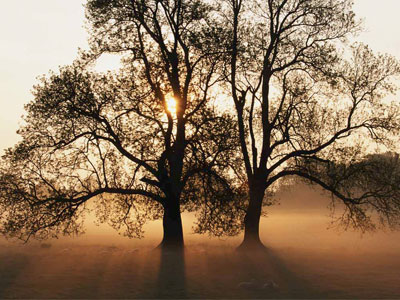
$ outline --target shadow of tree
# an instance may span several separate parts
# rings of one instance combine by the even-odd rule
[[[155,295],[153,295],[157,298],[187,298],[186,287],[185,262],[185,254],[184,249],[156,249],[155,252],[159,252],[160,258],[160,264],[157,281]]]
[[[29,256],[22,254],[13,254],[9,253],[5,254],[2,253],[0,256],[0,298],[2,299],[13,295],[12,289],[13,285],[16,281],[18,279],[19,275],[23,273],[26,267],[29,262]]]
[[[267,298],[279,298],[283,299],[288,298],[318,298],[320,294],[308,281],[300,276],[288,266],[275,250],[268,248],[251,251],[238,251],[237,254],[239,256],[240,270],[248,270],[242,273],[244,280],[255,280],[260,287],[258,290],[250,290],[246,291],[247,295],[252,298],[258,298],[262,297]],[[275,288],[266,288],[262,289],[262,284],[272,280],[278,286]]]

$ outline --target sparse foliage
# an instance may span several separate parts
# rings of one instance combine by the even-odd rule
[[[397,157],[373,156],[374,152],[397,151],[400,122],[400,103],[387,100],[397,89],[394,80],[400,73],[399,62],[389,55],[375,54],[366,45],[348,42],[361,28],[353,12],[351,0],[226,0],[222,1],[156,0],[88,0],[86,6],[91,51],[80,55],[74,63],[44,77],[34,90],[34,100],[27,105],[26,124],[19,130],[23,140],[7,152],[2,161],[0,180],[0,215],[3,233],[21,238],[42,237],[80,232],[80,215],[89,209],[95,209],[100,221],[109,222],[117,229],[125,228],[128,236],[143,236],[142,226],[146,221],[163,217],[165,243],[183,244],[181,210],[196,212],[198,219],[195,232],[219,236],[237,234],[245,224],[245,244],[261,244],[259,238],[259,222],[263,206],[272,204],[270,197],[281,179],[295,176],[320,186],[331,193],[334,204],[341,201],[345,208],[341,220],[345,226],[367,229],[375,228],[374,216],[379,216],[381,225],[398,226],[400,212]],[[97,75],[90,67],[104,53],[121,54],[123,66],[120,71]],[[230,95],[233,101],[222,101],[224,95]],[[88,200],[94,198],[96,205],[88,205]]]
[[[332,192],[333,196],[345,202],[347,208],[344,219],[356,227],[371,227],[365,212],[367,205],[382,215],[390,216],[392,224],[399,215],[398,191],[394,188],[388,197],[383,198],[375,194],[375,200],[368,203],[358,202],[356,194],[340,195],[343,185],[357,189],[362,186],[352,185],[352,180],[342,180],[340,187],[325,181],[325,176],[310,173],[307,163],[331,161],[334,166],[344,165],[352,167],[338,171],[341,175],[351,169],[355,180],[363,180],[363,193],[373,193],[378,182],[372,183],[372,169],[379,166],[371,163],[368,170],[361,167],[367,154],[377,147],[382,151],[395,150],[400,126],[400,107],[398,102],[389,103],[386,96],[395,93],[394,78],[399,75],[400,64],[390,55],[375,55],[367,46],[360,44],[349,45],[348,38],[361,30],[352,10],[352,1],[310,0],[261,1],[229,0],[226,6],[226,15],[232,27],[231,52],[225,70],[227,85],[231,87],[233,101],[235,106],[242,154],[249,184],[250,201],[245,218],[245,239],[243,245],[261,245],[258,230],[264,196],[279,179],[289,176],[299,176]],[[386,188],[389,182],[380,181],[381,188]]]
[[[89,209],[95,209],[100,221],[107,221],[118,229],[125,228],[125,234],[132,237],[141,237],[143,223],[163,216],[164,244],[183,244],[181,210],[195,211],[203,208],[208,213],[211,204],[221,206],[235,197],[235,185],[232,174],[237,166],[235,159],[235,125],[230,115],[218,113],[215,102],[215,86],[220,81],[221,53],[224,49],[217,39],[218,25],[211,22],[215,9],[213,5],[197,1],[165,1],[89,0],[86,5],[91,51],[80,55],[74,63],[44,77],[34,89],[34,99],[26,107],[25,124],[19,132],[23,140],[7,152],[2,163],[0,188],[2,232],[8,235],[26,239],[30,237],[47,238],[61,233],[68,234],[80,231],[80,216]],[[120,53],[123,57],[121,70],[98,75],[90,67],[103,53]],[[193,194],[193,177],[203,184]],[[89,199],[95,199],[95,203],[87,205]]]

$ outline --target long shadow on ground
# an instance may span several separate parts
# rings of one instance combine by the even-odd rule
[[[187,298],[186,287],[185,264],[185,256],[184,249],[156,249],[155,252],[159,252],[160,258],[160,266],[157,281],[157,287],[155,297],[158,298]]]
[[[249,276],[259,282],[264,282],[263,286],[260,286],[260,289],[249,291],[251,297],[258,298],[279,298],[283,299],[290,298],[319,298],[320,293],[312,288],[311,284],[306,280],[302,278],[287,266],[286,264],[274,250],[266,248],[267,249],[244,252],[242,251],[238,252],[239,257],[239,261],[243,267],[249,269]]]
[[[12,296],[14,294],[12,290],[13,285],[17,281],[19,276],[24,272],[24,270],[29,262],[28,256],[23,254],[1,253],[0,256],[0,298],[2,299],[10,295]]]

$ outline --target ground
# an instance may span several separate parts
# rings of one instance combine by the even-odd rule
[[[3,245],[0,251],[0,298],[284,298],[316,298],[320,299],[333,298],[400,298],[400,254],[384,255],[380,254],[356,255],[354,253],[323,251],[300,250],[292,248],[270,249],[265,253],[261,254],[250,253],[244,254],[229,246],[215,248],[215,245],[195,244],[186,248],[183,258],[174,252],[164,253],[149,247],[137,248],[96,245],[71,245],[63,244],[50,247]],[[272,281],[278,286],[263,288],[264,283]]]
[[[296,198],[285,197],[292,200],[282,201],[282,205],[270,209],[268,217],[263,219],[261,225],[261,238],[268,250],[262,253],[244,253],[235,250],[242,238],[219,240],[191,234],[191,216],[184,216],[186,249],[183,254],[155,249],[161,239],[160,222],[151,224],[146,228],[146,238],[141,240],[131,240],[117,235],[107,227],[89,227],[87,234],[81,237],[23,244],[0,239],[0,298],[62,298],[66,299],[153,298],[252,298],[296,299],[303,298],[326,299],[400,299],[400,232],[379,232],[362,236],[356,232],[341,232],[332,229],[328,230],[329,220],[326,205],[317,194],[296,192]]]

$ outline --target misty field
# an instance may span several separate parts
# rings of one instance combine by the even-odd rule
[[[164,253],[148,248],[133,249],[125,247],[94,245],[55,246],[51,248],[3,246],[0,252],[0,298],[7,298],[321,298],[398,298],[400,294],[400,255],[393,254],[373,253],[358,255],[344,251],[315,251],[290,248],[274,249],[262,255],[241,254],[230,247],[208,247],[202,244],[188,246],[183,257],[173,253]],[[263,283],[273,280],[277,287],[263,288]],[[253,283],[247,286],[242,283]]]
[[[315,298],[319,299],[334,298],[400,298],[400,234],[395,232],[379,232],[362,236],[358,233],[326,230],[330,220],[326,209],[327,199],[319,197],[317,193],[308,190],[296,192],[296,197],[288,197],[279,205],[270,208],[270,214],[261,224],[262,241],[268,246],[268,251],[262,254],[249,253],[243,254],[235,250],[242,237],[222,240],[191,234],[191,216],[184,215],[186,247],[183,255],[172,252],[162,252],[155,248],[161,239],[160,222],[148,224],[146,238],[140,240],[132,240],[119,236],[107,226],[89,226],[87,233],[81,237],[47,241],[43,243],[35,242],[24,245],[4,241],[0,242],[0,298],[284,298]],[[262,286],[272,281],[276,286]],[[309,200],[304,208],[305,198]]]

